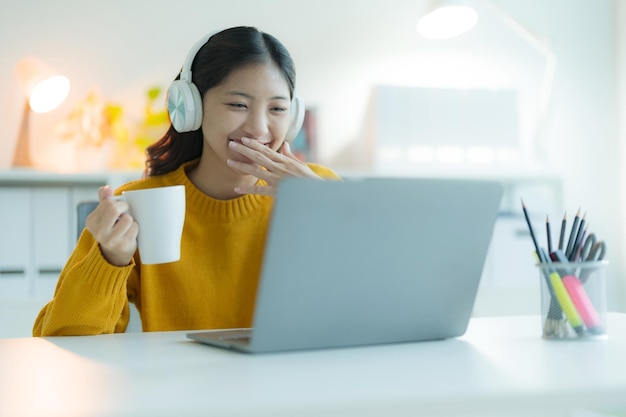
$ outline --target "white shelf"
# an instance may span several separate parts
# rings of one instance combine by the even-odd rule
[[[115,187],[131,180],[141,178],[143,172],[134,170],[114,171],[106,171],[79,173],[65,173],[55,172],[26,168],[17,168],[8,170],[0,170],[0,186],[26,186],[65,185],[100,185],[109,184]]]

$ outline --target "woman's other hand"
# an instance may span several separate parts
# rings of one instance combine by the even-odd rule
[[[258,194],[274,196],[276,188],[281,179],[288,177],[296,177],[317,179],[321,179],[307,164],[299,160],[291,151],[288,143],[284,142],[279,152],[275,151],[269,147],[255,140],[247,138],[242,138],[242,142],[230,142],[231,148],[252,161],[251,163],[241,162],[230,159],[228,161],[229,166],[244,174],[248,174],[267,182],[266,186],[260,185],[256,185],[249,187],[239,187],[235,188],[236,192],[242,194]]]
[[[129,207],[126,201],[113,198],[113,190],[107,185],[99,189],[98,194],[100,203],[93,212],[88,215],[86,219],[85,226],[99,244],[101,252],[105,259],[114,266],[125,266],[130,263],[137,248],[138,225],[128,212]]]

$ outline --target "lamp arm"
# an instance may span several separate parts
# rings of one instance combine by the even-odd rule
[[[542,117],[546,115],[548,110],[557,64],[557,58],[545,39],[532,32],[524,26],[497,7],[490,2],[489,5],[499,15],[504,22],[508,25],[523,39],[530,45],[541,53],[545,57],[546,62],[542,84],[540,103],[540,112]]]
[[[538,121],[536,129],[536,140],[541,139],[541,135],[550,105],[557,64],[557,58],[554,52],[545,39],[530,30],[494,4],[488,0],[483,2],[488,7],[506,24],[526,42],[532,47],[543,55],[545,59],[545,66],[541,84],[539,100]]]

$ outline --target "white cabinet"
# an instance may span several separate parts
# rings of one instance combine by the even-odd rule
[[[141,177],[141,173],[68,175],[27,171],[0,171],[0,337],[29,337],[35,317],[43,305],[51,299],[60,273],[76,243],[76,206],[80,201],[97,200],[98,187],[107,184],[116,187],[127,181]]]
[[[30,218],[27,214],[30,208],[30,201],[31,193],[29,189],[17,188],[0,188],[0,299],[19,297],[30,292],[30,282],[28,278],[32,273],[30,266],[31,252],[30,254],[31,229]]]
[[[48,299],[52,296],[57,279],[74,245],[76,220],[73,187],[69,186],[4,187],[0,188],[0,200],[2,204],[0,227],[3,232],[0,239],[0,300],[23,298]],[[97,186],[91,186],[91,193],[97,196]]]
[[[70,222],[76,217],[72,215],[73,202],[71,198],[71,187],[37,187],[31,189],[31,195],[32,206],[29,214],[32,222],[31,245],[33,249],[32,259],[34,262],[33,285],[30,293],[37,299],[41,298],[48,299],[52,296],[58,277],[70,253],[72,247]]]
[[[535,265],[534,254],[534,247],[525,218],[521,213],[501,213],[496,222],[473,312],[474,316],[486,316],[532,314],[540,314],[540,278],[538,269]],[[537,226],[545,222],[545,218],[531,215],[531,221]],[[535,226],[535,235],[543,242],[543,231]]]

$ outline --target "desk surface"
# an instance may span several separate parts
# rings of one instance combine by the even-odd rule
[[[0,339],[0,416],[184,416],[188,415],[251,416],[325,416],[504,415],[505,410],[515,415],[571,415],[570,410],[586,409],[626,411],[626,314],[611,313],[608,317],[608,339],[592,341],[547,341],[540,338],[540,317],[530,316],[472,319],[464,337],[442,341],[258,355],[240,354],[203,345],[187,340],[184,332],[134,333],[78,337]]]

